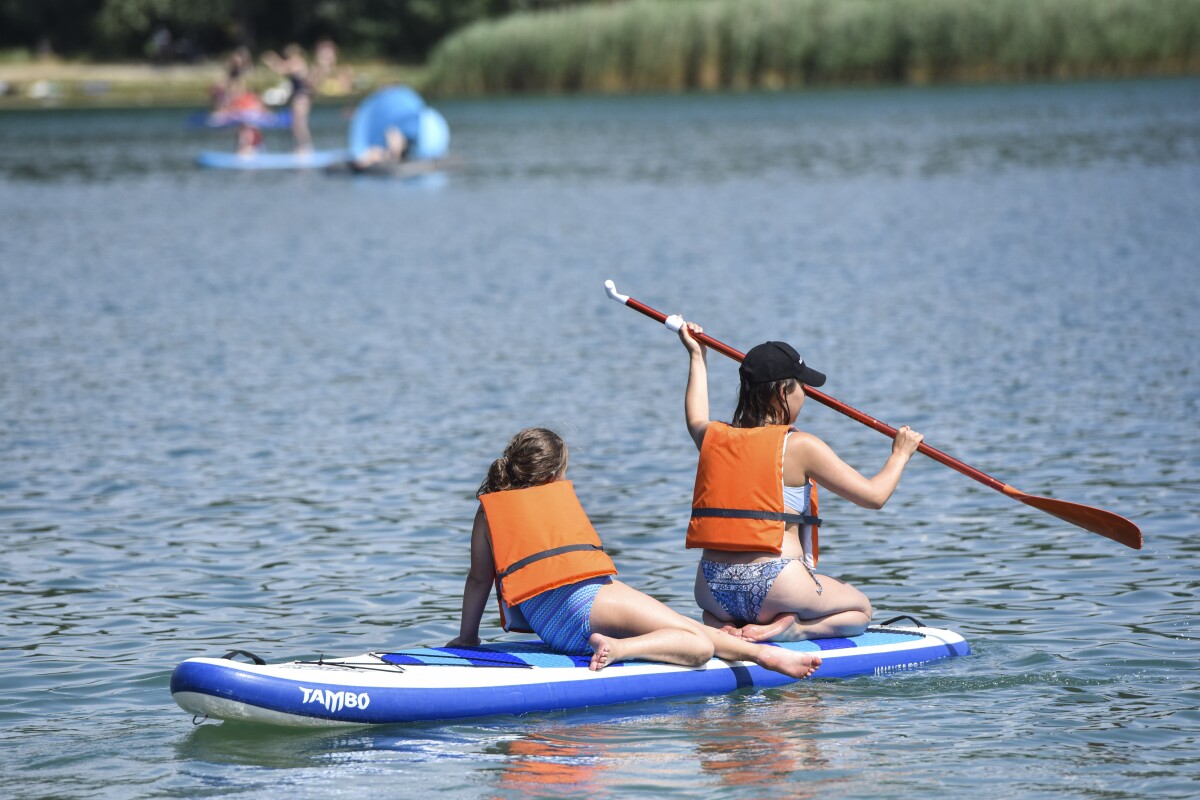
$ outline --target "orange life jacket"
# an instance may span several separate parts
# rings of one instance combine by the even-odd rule
[[[796,514],[784,512],[783,481],[784,440],[790,428],[784,425],[773,425],[755,428],[736,428],[715,420],[708,425],[701,448],[686,544],[687,548],[707,548],[729,551],[781,553],[785,529],[788,523],[801,523],[805,546],[811,531],[811,553],[806,545],[805,552],[816,563],[817,494],[814,482],[810,494],[810,514]]]
[[[571,481],[560,480],[534,487],[483,494],[480,498],[488,524],[501,609],[501,620],[506,630],[529,630],[521,619],[508,620],[516,615],[511,607],[543,592],[593,577],[618,574],[615,565],[603,549],[599,538],[577,498]]]

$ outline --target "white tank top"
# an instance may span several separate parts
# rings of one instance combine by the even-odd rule
[[[800,487],[794,487],[783,484],[783,491],[784,504],[798,512],[805,515],[810,513],[811,484],[807,481]],[[815,567],[815,560],[812,554],[812,527],[808,525],[803,525],[800,531],[800,538],[803,554],[803,559],[806,566],[811,572]],[[788,433],[784,441],[784,452],[786,453],[787,441],[794,430]]]

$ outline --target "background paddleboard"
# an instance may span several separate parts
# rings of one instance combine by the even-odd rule
[[[261,128],[288,128],[292,122],[292,116],[291,111],[286,109],[278,111],[240,111],[218,112],[196,112],[188,117],[188,127],[218,129],[234,127],[245,124]]]
[[[251,155],[239,155],[233,152],[203,151],[197,158],[197,164],[202,167],[211,169],[264,170],[321,169],[346,162],[351,158],[347,150],[317,150],[304,153],[267,153],[261,152]]]

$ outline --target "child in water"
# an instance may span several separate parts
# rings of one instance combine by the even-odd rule
[[[681,615],[655,599],[611,577],[617,573],[565,476],[568,456],[566,443],[556,433],[539,427],[520,431],[509,443],[502,457],[493,462],[476,495],[481,500],[472,528],[471,565],[464,589],[460,634],[446,646],[459,647],[479,645],[479,624],[495,582],[506,629],[515,628],[518,613],[554,651],[569,655],[591,655],[590,669],[599,670],[615,662],[636,658],[694,667],[702,666],[715,655],[723,659],[748,661],[795,678],[809,677],[822,662],[817,655],[746,641]]]

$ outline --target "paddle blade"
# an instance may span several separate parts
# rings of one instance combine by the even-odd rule
[[[1003,490],[1004,493],[1030,506],[1050,514],[1079,527],[1108,538],[1133,549],[1141,549],[1143,542],[1142,534],[1139,528],[1129,520],[1110,511],[1062,500],[1030,495],[1006,485]]]

